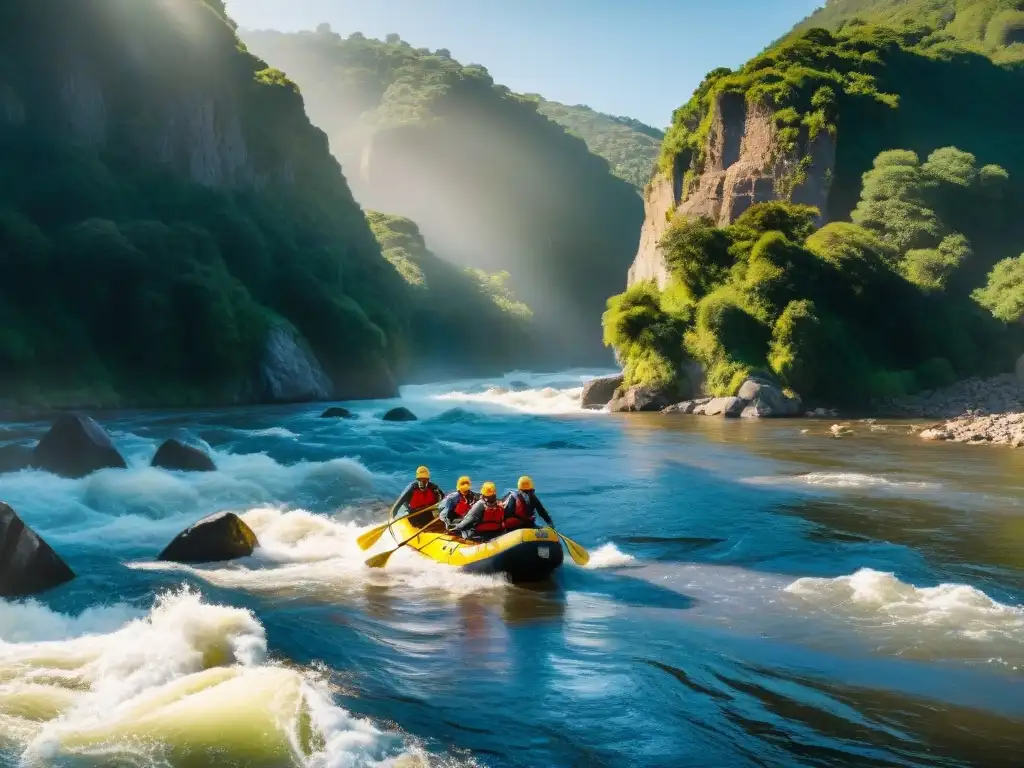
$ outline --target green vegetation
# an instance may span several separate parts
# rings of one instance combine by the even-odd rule
[[[475,269],[461,269],[439,258],[429,251],[416,223],[404,217],[369,211],[367,217],[386,258],[396,269],[409,286],[407,301],[408,326],[403,335],[409,347],[405,355],[409,374],[418,378],[433,375],[470,375],[510,369],[527,362],[536,342],[530,337],[531,312],[505,285],[509,276],[507,272],[491,274]]]
[[[1016,320],[1024,310],[1024,257],[998,263],[986,288],[974,295],[996,315],[995,319],[970,297],[970,288],[993,266],[976,252],[967,236],[979,230],[1009,179],[1001,167],[978,167],[974,156],[950,147],[935,150],[923,164],[912,151],[891,151],[880,154],[865,179],[853,223],[836,222],[814,232],[815,209],[782,201],[752,206],[729,227],[717,228],[707,220],[677,220],[660,243],[672,277],[664,293],[644,282],[609,300],[604,318],[605,340],[623,359],[629,384],[674,382],[687,358],[698,361],[707,369],[706,385],[712,394],[731,396],[750,373],[768,374],[812,401],[853,405],[948,384],[956,378],[998,371],[1011,359],[1011,345],[1021,334],[996,320]]]
[[[432,352],[415,327],[415,291],[387,261],[328,149],[327,137],[308,122],[298,89],[283,73],[244,51],[220,0],[104,0],[71,4],[58,0],[12,0],[4,5],[0,27],[0,188],[0,398],[24,402],[161,405],[230,402],[258,397],[258,366],[271,325],[298,329],[344,397],[379,393],[390,387],[391,373],[408,369],[411,346],[421,355]],[[492,328],[511,312],[497,309],[486,288],[472,285],[466,290],[488,309],[477,314]]]
[[[634,254],[643,217],[643,203],[632,186],[612,175],[607,161],[590,152],[585,143],[539,112],[537,101],[495,84],[483,66],[461,64],[443,50],[415,49],[395,34],[380,42],[356,34],[344,40],[323,24],[317,31],[294,34],[246,32],[245,43],[300,85],[312,121],[326,131],[361,203],[370,209],[391,211],[416,221],[433,248],[455,262],[491,273],[509,271],[509,286],[532,307],[536,330],[553,362],[564,364],[607,362],[608,353],[601,345],[596,326],[607,296],[619,290]]]
[[[633,119],[600,113],[584,105],[571,106],[546,100],[536,94],[524,95],[536,102],[538,111],[585,141],[590,151],[606,159],[615,175],[632,185],[641,192],[651,176],[664,136],[664,132]]]
[[[1016,0],[831,0],[796,27],[798,33],[817,27],[834,31],[859,26],[922,27],[930,30],[929,45],[950,47],[955,46],[992,56],[996,61],[1016,61],[1024,59],[1024,6]]]

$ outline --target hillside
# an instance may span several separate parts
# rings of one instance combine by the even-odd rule
[[[537,103],[496,84],[482,66],[460,64],[443,50],[414,49],[395,35],[382,42],[356,35],[343,39],[323,24],[317,31],[294,34],[249,31],[242,34],[248,46],[300,84],[311,119],[328,133],[332,149],[345,170],[357,199],[368,208],[393,212],[414,220],[437,252],[456,263],[489,271],[508,271],[510,287],[532,308],[539,337],[545,340],[551,364],[609,362],[608,353],[601,347],[599,320],[605,298],[621,284],[621,275],[634,251],[643,207],[633,187],[612,175],[606,161],[588,151],[586,144],[537,111]]]
[[[829,0],[826,4],[795,27],[797,33],[816,27],[837,31],[847,25],[864,25],[898,27],[905,26],[929,29],[931,37],[930,44],[949,44],[952,40],[966,49],[992,56],[997,62],[1024,60],[1024,5],[1016,0]]]
[[[715,70],[673,117],[647,197],[647,218],[628,293],[612,298],[605,319],[606,341],[624,357],[632,383],[670,383],[681,389],[700,383],[680,381],[677,370],[695,359],[706,373],[705,387],[717,395],[732,395],[746,375],[756,372],[772,376],[811,400],[859,404],[947,383],[951,379],[1010,369],[1022,346],[1018,319],[1024,306],[1019,255],[1024,248],[1024,225],[1015,213],[1024,201],[1024,149],[1018,139],[1024,81],[1022,70],[941,42],[928,30],[848,25],[834,35],[819,27],[787,39],[735,71]]]
[[[409,327],[404,355],[411,381],[430,381],[446,377],[481,375],[528,365],[537,342],[532,336],[532,312],[504,286],[508,272],[489,274],[480,270],[462,269],[434,255],[429,249],[417,225],[408,218],[371,211],[366,216],[386,258],[399,272],[409,288],[407,303]]]
[[[538,111],[584,140],[591,151],[607,160],[614,175],[626,181],[641,191],[648,182],[664,136],[664,132],[633,119],[600,113],[584,105],[571,106],[546,100],[537,94],[524,94],[537,102]]]
[[[328,147],[327,136],[308,121],[298,88],[279,71],[244,51],[220,0],[10,0],[0,15],[0,194],[0,399],[22,403],[125,405],[255,402],[392,395],[410,360],[403,353],[420,341],[410,330],[413,291],[384,255]]]

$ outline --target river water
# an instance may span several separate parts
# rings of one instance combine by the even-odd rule
[[[69,481],[33,471],[0,477],[0,493],[79,573],[78,579],[36,600],[0,603],[0,765],[346,766],[1020,766],[1024,755],[1024,450],[925,444],[899,425],[856,423],[854,436],[835,440],[821,421],[748,422],[698,417],[580,413],[579,390],[584,371],[555,375],[510,374],[503,379],[404,388],[402,402],[421,417],[414,423],[384,423],[377,418],[394,402],[356,403],[357,421],[319,419],[319,406],[125,415],[104,421],[131,466]],[[559,528],[592,552],[587,569],[567,562],[551,585],[528,589],[444,569],[403,548],[383,571],[366,569],[354,538],[381,515],[421,462],[447,490],[462,473],[506,487],[528,471]],[[196,568],[154,563],[154,556],[180,529],[218,509],[241,512],[263,542],[255,557],[222,566]],[[181,428],[208,444],[219,471],[186,476],[147,467],[157,443]],[[22,437],[25,425],[4,425],[0,440]]]

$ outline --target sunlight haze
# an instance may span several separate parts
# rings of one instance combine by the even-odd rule
[[[227,8],[241,27],[290,31],[313,28],[326,21],[343,37],[357,31],[377,39],[395,31],[415,47],[448,48],[460,62],[484,64],[497,82],[519,92],[536,92],[548,99],[570,104],[585,104],[599,111],[633,117],[661,129],[670,124],[672,110],[682,104],[708,71],[720,66],[737,67],[759,52],[821,4],[820,0],[780,0],[770,3],[742,0],[665,2],[661,0],[636,0],[630,4],[605,0],[572,0],[555,4],[542,0],[520,0],[516,3],[487,0],[228,0]]]

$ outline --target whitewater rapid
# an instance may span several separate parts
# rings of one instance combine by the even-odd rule
[[[368,569],[364,559],[395,544],[387,536],[365,553],[355,539],[380,520],[416,465],[426,460],[447,489],[462,472],[508,486],[521,471],[530,470],[557,522],[592,553],[585,570],[565,561],[567,645],[597,651],[609,642],[585,627],[627,614],[602,591],[637,582],[696,601],[688,620],[795,643],[895,657],[988,664],[1015,675],[1024,669],[1024,610],[1012,593],[995,596],[984,588],[952,579],[937,582],[916,565],[897,575],[855,552],[826,574],[807,576],[772,561],[786,552],[761,552],[762,542],[730,525],[728,517],[753,499],[821,499],[978,505],[977,495],[947,479],[869,466],[798,468],[796,461],[760,460],[756,470],[733,478],[736,487],[683,515],[702,536],[631,536],[644,508],[666,494],[681,494],[735,460],[733,447],[688,437],[685,482],[671,475],[683,462],[662,449],[635,459],[669,422],[622,421],[606,413],[580,410],[580,395],[589,371],[544,375],[514,372],[497,379],[404,387],[402,402],[420,421],[396,425],[379,419],[394,401],[350,404],[355,420],[321,419],[317,407],[118,419],[106,425],[130,466],[70,481],[32,470],[0,477],[0,495],[61,553],[69,553],[81,576],[65,592],[24,601],[0,601],[0,752],[35,767],[73,758],[88,764],[310,766],[476,765],[479,756],[431,745],[390,719],[360,716],[338,703],[354,693],[338,680],[338,670],[308,659],[297,662],[272,647],[261,611],[293,605],[323,609],[342,605],[371,617],[360,624],[386,652],[412,649],[451,630],[435,611],[462,614],[475,604],[515,615],[520,594],[499,576],[473,576],[438,565],[405,548],[392,557],[386,570]],[[187,566],[156,561],[155,556],[177,532],[209,513],[238,512],[262,543],[252,557],[220,565]],[[213,457],[218,471],[190,474],[153,469],[147,464],[163,438],[183,430]],[[393,609],[386,600],[430,607],[388,630],[377,623]],[[393,640],[388,631],[413,631],[418,640]],[[647,616],[642,603],[629,616]]]

